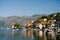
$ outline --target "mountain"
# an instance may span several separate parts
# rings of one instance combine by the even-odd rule
[[[42,16],[41,14],[35,14],[37,15],[27,16],[14,16],[4,17],[0,17],[0,26],[6,27],[10,27],[15,23],[22,24],[22,26],[24,22],[25,23],[29,21],[36,20]]]
[[[53,19],[57,19],[55,20],[60,22],[60,12],[58,13],[56,13],[48,15],[50,18],[51,19],[52,18]]]
[[[41,18],[43,16],[47,16],[49,20],[52,19],[57,19],[55,20],[60,21],[60,11],[59,13],[47,14],[37,14],[30,16],[15,16],[3,17],[0,16],[0,28],[1,26],[6,27],[10,27],[15,23],[22,24],[22,25],[27,22],[29,21],[36,20],[39,18]]]

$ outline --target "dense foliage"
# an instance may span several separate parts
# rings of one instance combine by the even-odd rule
[[[19,28],[20,28],[20,25],[16,23],[15,25],[14,23],[14,27]]]

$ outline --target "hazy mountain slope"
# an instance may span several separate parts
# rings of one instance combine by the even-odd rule
[[[11,24],[17,23],[22,24],[27,22],[28,21],[35,20],[41,17],[43,15],[41,15],[35,14],[37,15],[29,16],[11,16],[4,18],[5,17],[0,17],[0,26],[1,24],[7,27],[11,27],[13,25]]]

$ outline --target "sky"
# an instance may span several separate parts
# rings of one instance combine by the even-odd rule
[[[0,16],[6,17],[9,16],[24,16],[25,15],[30,16],[36,14],[48,14],[60,12],[60,0],[0,0]]]

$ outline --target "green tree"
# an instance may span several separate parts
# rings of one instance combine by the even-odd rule
[[[43,16],[40,18],[47,18],[47,16]]]
[[[14,27],[19,28],[20,28],[20,25],[16,23],[15,25],[14,23]]]

